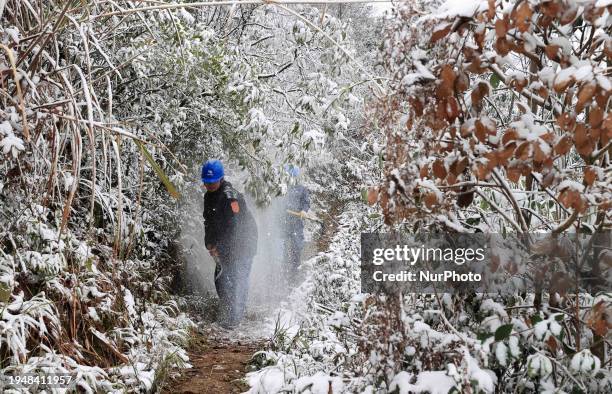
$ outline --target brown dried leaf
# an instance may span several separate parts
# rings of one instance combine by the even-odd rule
[[[487,84],[483,82],[479,82],[473,90],[472,89],[471,95],[472,105],[477,107],[479,106],[482,99],[489,94],[489,88]]]
[[[566,135],[562,136],[556,144],[554,149],[556,153],[560,155],[564,155],[568,153],[570,151],[572,144],[572,140],[570,136]]]
[[[541,148],[540,144],[537,141],[532,144],[533,146],[534,155],[533,156],[533,160],[536,162],[544,162],[548,157]]]
[[[609,112],[602,124],[602,128],[604,132],[603,134],[605,134],[609,137],[612,138],[612,111],[610,114]]]
[[[537,90],[537,94],[541,97],[546,100],[548,98],[549,94],[549,92],[547,88],[543,85]]]
[[[570,86],[575,82],[574,76],[570,76],[565,78],[564,79],[556,77],[553,84],[554,90],[558,93],[562,93]]]
[[[514,129],[510,129],[506,131],[502,137],[502,144],[505,145],[510,142],[515,141],[518,139],[518,132]]]
[[[455,81],[455,85],[454,87],[456,92],[459,93],[465,92],[469,87],[469,78],[466,73],[462,72],[459,72],[456,77]]]
[[[574,128],[575,124],[575,117],[571,114],[566,112],[562,114],[557,117],[557,123],[561,129],[566,130],[571,130]]]
[[[514,153],[516,146],[514,142],[509,144],[497,152],[497,159],[498,163],[502,166],[506,166],[507,165],[509,160],[512,156]]]
[[[447,175],[447,171],[444,165],[444,162],[440,159],[438,159],[433,162],[432,169],[434,176],[440,179],[444,179]]]
[[[476,166],[475,173],[478,179],[481,180],[485,180],[489,177],[490,171],[487,167],[487,166],[480,163],[479,162]]]
[[[373,205],[377,202],[379,194],[379,191],[377,187],[372,187],[368,189],[367,196],[367,201],[369,205]]]
[[[509,29],[508,21],[505,19],[499,19],[495,21],[495,25],[496,37],[504,39]]]
[[[429,171],[428,166],[425,165],[420,168],[420,178],[423,179],[427,178],[429,174]]]
[[[467,157],[463,157],[462,159],[457,162],[457,164],[456,168],[457,172],[456,174],[457,176],[463,172],[467,167],[469,163],[468,159]]]
[[[594,149],[594,145],[590,139],[588,141],[581,145],[577,145],[576,147],[576,151],[581,155],[585,157],[587,157],[591,155]]]
[[[586,83],[588,84],[583,84],[580,88],[578,92],[578,98],[575,111],[577,113],[581,112],[587,104],[591,101],[596,90],[596,85],[593,83]]]
[[[550,60],[557,61],[560,48],[560,46],[551,44],[547,45],[544,50],[546,55]]]
[[[608,92],[603,89],[599,89],[599,93],[595,95],[595,101],[600,108],[604,108],[607,106],[608,98],[610,97],[610,93]]]
[[[485,32],[487,32],[483,29],[482,31],[478,31],[473,33],[474,40],[476,43],[479,49],[482,50],[484,46],[485,36]]]
[[[426,194],[424,200],[426,207],[430,209],[435,206],[438,202],[438,199],[435,193],[431,192],[430,192]]]
[[[451,96],[453,93],[455,85],[456,75],[453,69],[453,66],[447,64],[441,67],[440,76],[439,97]]]
[[[495,13],[496,4],[496,0],[488,0],[488,7],[487,14],[488,20],[492,20],[495,16],[496,12]]]
[[[533,12],[530,5],[528,1],[523,1],[517,8],[515,14],[515,19],[517,28],[521,32],[525,32],[529,30],[531,19]]]
[[[434,30],[432,36],[430,40],[431,43],[434,43],[439,40],[443,38],[450,32],[452,25],[453,24],[447,23],[449,24],[441,25],[437,26]]]
[[[559,15],[561,11],[562,7],[559,1],[545,1],[541,3],[540,8],[541,12],[546,16],[550,18],[554,18],[556,19]]]
[[[487,69],[484,67],[482,67],[482,62],[480,58],[480,54],[477,55],[479,56],[474,56],[471,60],[467,68],[467,70],[475,74],[480,74],[484,73]]]
[[[515,166],[509,166],[507,170],[507,176],[509,180],[515,183],[518,183],[521,175],[521,169]]]
[[[603,118],[603,112],[600,107],[596,106],[591,107],[591,108],[589,112],[588,121],[589,119],[589,124],[592,128],[596,128],[600,126],[602,124]]]
[[[457,101],[454,96],[453,98],[452,96],[447,98],[446,103],[446,119],[451,123],[459,116],[460,112],[459,105]]]
[[[567,208],[571,208],[579,212],[583,212],[586,208],[586,204],[581,195],[578,191],[569,188],[562,191],[558,198],[562,205]]]
[[[487,137],[487,130],[479,118],[475,123],[475,135],[477,139],[481,142],[485,142]]]
[[[587,186],[591,186],[595,181],[597,179],[597,175],[595,170],[591,167],[590,166],[584,169],[584,181]]]
[[[586,126],[582,123],[578,123],[575,128],[574,139],[576,146],[581,146],[588,142],[589,141],[589,137],[588,132]]]
[[[530,158],[532,153],[532,146],[530,142],[528,141],[523,141],[517,148],[515,151],[515,157],[520,160],[526,160]]]
[[[495,44],[495,48],[498,53],[502,56],[506,56],[509,53],[511,49],[510,45],[507,39],[503,37],[501,37],[496,39]]]
[[[466,208],[471,205],[474,199],[475,192],[474,189],[468,186],[463,186],[457,196],[457,202],[456,200],[457,205],[461,208]]]
[[[514,77],[510,82],[510,86],[516,89],[516,91],[520,92],[524,89],[528,82],[527,78],[521,77]]]
[[[595,305],[590,312],[587,320],[587,324],[593,331],[597,335],[604,337],[612,326],[608,322],[607,316],[609,312],[606,303],[602,300]]]

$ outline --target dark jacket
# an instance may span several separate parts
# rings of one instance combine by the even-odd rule
[[[284,209],[297,212],[309,210],[310,206],[309,192],[303,185],[294,185],[289,188],[284,199]],[[288,235],[303,235],[303,228],[304,224],[302,219],[285,211],[283,227],[284,233]]]
[[[252,257],[256,254],[257,246],[257,227],[254,218],[248,209],[243,195],[232,187],[230,182],[222,180],[219,189],[213,192],[206,192],[204,198],[204,208],[205,242],[207,249],[214,245],[218,250],[222,259],[228,261],[248,257]]]

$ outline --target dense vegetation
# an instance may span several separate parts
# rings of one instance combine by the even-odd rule
[[[611,293],[588,294],[544,288],[510,297],[400,295],[388,298],[360,293],[359,233],[365,231],[524,233],[534,232],[600,234],[610,229],[612,116],[610,112],[612,41],[610,0],[515,0],[417,1],[398,4],[386,18],[375,17],[370,6],[355,4],[306,5],[260,2],[221,5],[187,1],[9,0],[0,2],[0,248],[0,375],[16,375],[28,372],[74,372],[82,392],[156,391],[169,376],[189,364],[186,349],[195,322],[180,310],[181,296],[169,290],[182,264],[181,231],[188,227],[201,232],[201,222],[184,208],[200,197],[198,166],[209,157],[223,158],[238,187],[263,206],[285,191],[291,181],[283,166],[290,163],[306,168],[306,182],[316,195],[321,218],[335,230],[318,255],[306,262],[307,279],[271,319],[277,330],[269,348],[253,357],[260,369],[247,377],[253,392],[507,392],[609,392],[612,388],[610,365]],[[602,277],[609,268],[609,246],[585,269]]]

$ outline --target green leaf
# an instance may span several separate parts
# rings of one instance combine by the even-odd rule
[[[493,73],[490,78],[490,83],[493,88],[496,89],[499,85],[501,81],[501,80],[497,74],[495,73]]]
[[[466,219],[466,223],[469,225],[476,226],[480,223],[480,218],[476,217],[472,217],[474,218],[470,218]]]
[[[477,334],[477,339],[481,341],[482,342],[486,341],[489,338],[493,336],[493,333],[487,332],[482,332]]]
[[[564,353],[568,355],[569,356],[573,356],[576,352],[576,350],[572,348],[562,340],[560,342],[564,351]]]
[[[93,270],[93,257],[89,257],[85,262],[85,266],[88,271],[92,272]]]
[[[141,151],[143,155],[149,163],[157,175],[165,186],[171,196],[176,199],[180,198],[180,195],[172,183],[167,175],[163,170],[156,162],[153,158],[149,151],[147,150],[142,142],[135,140]]]
[[[0,302],[4,303],[8,303],[12,290],[6,283],[0,283]]]
[[[299,123],[297,122],[295,122],[291,131],[291,134],[296,135],[298,133],[299,129]]]
[[[542,319],[538,314],[534,314],[536,315],[531,316],[530,321],[531,319],[531,324],[534,325],[542,321]]]
[[[367,188],[363,188],[361,191],[361,197],[362,201],[367,203],[368,201],[367,197],[368,193],[368,192]]]
[[[513,328],[513,324],[508,324],[500,326],[496,331],[495,334],[495,340],[497,341],[501,341],[509,337],[511,332]]]

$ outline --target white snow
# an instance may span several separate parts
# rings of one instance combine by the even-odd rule
[[[446,371],[424,371],[419,373],[416,378],[416,383],[412,384],[409,382],[413,379],[413,375],[405,371],[403,371],[395,375],[389,387],[389,391],[399,390],[399,394],[420,393],[426,392],[432,394],[447,394],[455,385],[454,379],[447,375]]]
[[[535,337],[541,340],[544,340],[548,331],[548,321],[544,320],[535,324],[534,329],[534,333]]]
[[[0,141],[0,146],[2,148],[4,155],[12,154],[13,158],[17,158],[19,152],[24,150],[24,144],[23,140],[17,137],[13,134],[9,134]]]
[[[438,18],[450,18],[458,16],[468,17],[472,17],[478,12],[485,11],[488,7],[488,2],[485,0],[447,0],[434,12],[434,16]]]
[[[248,392],[250,394],[277,393],[283,388],[285,379],[285,372],[275,367],[271,368],[267,368],[261,371],[252,372],[247,374],[247,380],[251,388]]]
[[[464,359],[467,364],[467,369],[471,379],[477,382],[478,387],[486,393],[493,393],[495,389],[495,385],[497,380],[496,376],[493,371],[486,369],[480,368],[478,361],[470,354],[467,348],[463,348]]]
[[[603,89],[607,91],[608,91],[612,90],[612,83],[610,79],[602,75],[596,75],[596,80],[599,86]]]
[[[593,70],[592,65],[588,64],[583,65],[576,69],[574,76],[577,81],[589,81],[593,79]]]
[[[13,133],[13,129],[9,121],[4,121],[0,123],[0,133],[5,134],[3,135],[8,135]]]
[[[435,80],[436,78],[435,77],[428,68],[423,65],[420,61],[414,61],[414,65],[417,71],[423,78],[428,79]]]
[[[564,69],[563,69],[557,73],[555,78],[554,79],[555,84],[564,84],[571,80],[575,76],[576,70],[575,66],[571,66]]]
[[[589,349],[585,349],[580,352],[576,353],[572,358],[570,363],[570,367],[571,371],[575,373],[586,374],[594,374],[600,369],[601,363],[598,357],[592,354]]]
[[[341,393],[344,387],[344,385],[341,378],[337,377],[332,377],[322,372],[317,372],[315,375],[302,377],[297,379],[294,385],[297,392],[307,394],[328,394],[329,392],[336,393]]]
[[[546,377],[552,373],[552,363],[550,359],[544,355],[540,353],[535,354],[531,355],[527,358],[527,371],[529,376],[534,377]]]
[[[498,361],[502,366],[507,366],[508,364],[508,349],[506,345],[502,342],[498,342],[496,345],[495,350],[495,354]]]
[[[519,340],[518,336],[517,336],[511,335],[508,340],[509,350],[512,357],[518,357],[521,353],[519,345]]]
[[[579,192],[583,192],[584,190],[584,185],[578,182],[568,179],[567,179],[563,181],[558,185],[558,190],[570,189]]]

